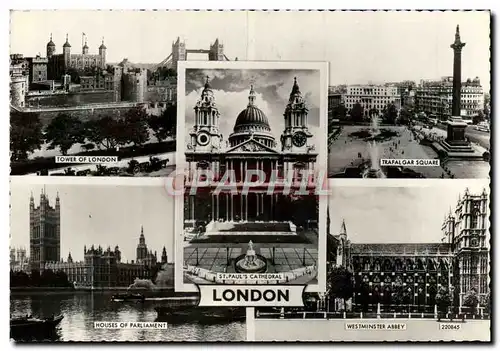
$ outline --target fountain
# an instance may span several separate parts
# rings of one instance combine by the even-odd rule
[[[266,260],[263,256],[256,254],[256,253],[253,247],[253,242],[250,240],[246,254],[240,256],[236,259],[235,268],[238,273],[264,273],[267,269],[267,265]]]
[[[379,127],[378,122],[379,124],[379,120],[378,116],[374,115],[371,118],[371,124],[372,136],[375,137],[379,135],[380,133]]]
[[[379,148],[376,142],[372,140],[372,143],[368,142],[368,150],[370,157],[370,165],[367,169],[363,174],[363,178],[385,178],[385,174],[382,171],[380,167],[380,161]]]

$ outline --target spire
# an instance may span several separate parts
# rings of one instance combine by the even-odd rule
[[[300,90],[299,86],[297,82],[297,79],[298,78],[294,77],[294,83],[292,89],[292,91],[290,95],[290,97],[291,99],[294,95],[302,93],[300,91]]]
[[[140,234],[141,238],[144,238],[144,234],[143,227],[141,224],[141,236]]]
[[[30,202],[33,202],[34,201],[33,192],[34,191],[31,191],[30,198]]]
[[[253,87],[253,83],[250,87],[249,98],[248,96],[249,101],[248,106],[254,106],[255,104],[256,94]]]
[[[460,33],[459,26],[458,23],[456,27],[455,40],[459,42],[460,40]]]
[[[206,79],[206,80],[204,88],[207,89],[211,89],[211,87],[209,81],[209,77],[207,74]]]

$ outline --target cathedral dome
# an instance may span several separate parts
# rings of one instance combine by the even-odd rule
[[[240,112],[236,120],[234,128],[234,132],[238,132],[239,130],[243,128],[245,129],[252,126],[259,127],[260,130],[270,131],[270,128],[268,119],[264,112],[254,105],[248,105],[247,108]]]
[[[274,137],[272,134],[268,119],[264,112],[255,105],[256,95],[252,85],[251,87],[249,97],[248,96],[249,102],[246,108],[238,114],[234,127],[233,132],[229,137],[229,143],[231,147],[241,144],[250,139],[253,139],[261,144],[270,148],[274,148],[276,144]]]
[[[47,47],[55,47],[55,44],[52,40],[52,39],[47,43]]]

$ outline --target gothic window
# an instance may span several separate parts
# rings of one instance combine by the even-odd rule
[[[380,261],[377,259],[374,264],[374,270],[376,271],[380,271],[381,269]]]
[[[379,276],[378,275],[374,277],[373,282],[376,283],[380,283],[380,281],[381,281]]]
[[[384,283],[389,284],[391,283],[391,277],[390,276],[386,276],[384,280]]]
[[[419,259],[417,261],[417,270],[421,271],[424,270],[424,266],[422,261],[423,260]]]
[[[365,272],[366,271],[370,271],[371,269],[370,261],[367,259],[365,259],[363,264]]]
[[[401,260],[400,259],[396,259],[395,264],[395,270],[398,271],[402,271],[403,269],[403,265]]]
[[[432,259],[428,259],[427,264],[427,269],[430,271],[434,271],[435,269],[435,265],[433,260]]]
[[[413,265],[414,267],[413,261],[411,259],[407,259],[406,262],[406,266],[405,264],[406,271],[412,271],[414,269]]]
[[[363,283],[368,283],[369,281],[368,275],[367,277],[366,274],[363,278]]]

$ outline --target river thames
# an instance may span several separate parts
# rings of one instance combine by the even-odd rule
[[[110,302],[112,292],[77,292],[21,293],[16,292],[11,295],[11,302],[10,311],[11,317],[30,315],[34,317],[44,318],[62,314],[64,318],[59,325],[58,331],[46,341],[55,341],[98,342],[102,341],[115,342],[141,342],[196,341],[200,342],[223,341],[244,341],[246,337],[246,327],[244,322],[231,321],[224,324],[199,324],[195,323],[169,324],[167,330],[112,330],[94,329],[94,321],[129,322],[154,322],[157,316],[154,307],[162,305],[161,299],[148,299],[143,303],[128,303]]]

